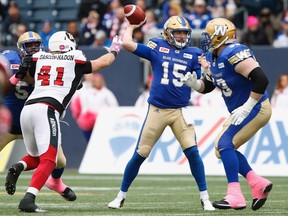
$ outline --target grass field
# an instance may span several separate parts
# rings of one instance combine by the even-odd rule
[[[288,178],[280,177],[272,177],[268,178],[273,182],[273,189],[265,205],[259,211],[251,211],[251,192],[246,182],[241,178],[242,189],[247,202],[247,208],[243,210],[217,210],[213,212],[202,211],[200,203],[198,191],[193,178],[187,175],[139,175],[130,188],[124,207],[120,210],[108,209],[107,206],[108,202],[115,198],[118,192],[122,177],[121,175],[81,175],[72,170],[66,170],[64,174],[65,183],[71,186],[78,195],[76,202],[67,202],[54,192],[44,187],[40,192],[36,201],[37,205],[42,208],[49,211],[46,215],[64,216],[68,215],[70,216],[79,215],[83,216],[90,215],[116,215],[127,216],[131,215],[140,216],[165,215],[178,216],[185,215],[189,216],[198,215],[243,215],[247,216],[252,215],[265,215],[269,216],[282,215],[288,215],[288,206],[287,202],[288,198]],[[26,190],[30,181],[31,172],[22,173],[18,181],[16,193],[13,196],[7,195],[4,186],[6,173],[0,173],[0,182],[2,182],[0,193],[0,215],[24,215],[18,211],[18,205]],[[207,179],[211,201],[222,199],[226,191],[226,181],[225,177],[218,177],[208,176]],[[26,213],[25,215],[31,215]]]

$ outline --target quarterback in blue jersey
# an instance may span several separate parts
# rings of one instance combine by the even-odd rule
[[[167,126],[171,128],[189,162],[191,172],[195,179],[199,189],[201,203],[204,210],[212,211],[215,210],[210,201],[207,189],[204,167],[203,162],[198,151],[192,116],[191,109],[189,102],[191,91],[192,89],[183,84],[180,80],[188,71],[195,71],[200,79],[201,71],[201,66],[198,60],[202,53],[201,50],[195,47],[189,47],[191,36],[191,29],[186,19],[180,16],[172,16],[166,22],[163,29],[164,39],[154,38],[149,41],[147,45],[145,45],[133,42],[132,36],[133,30],[142,25],[129,25],[126,30],[123,37],[123,46],[126,50],[131,52],[138,56],[146,59],[150,61],[152,68],[154,77],[152,83],[150,93],[148,100],[148,111],[139,136],[137,146],[133,155],[126,167],[120,190],[116,198],[108,204],[109,208],[117,209],[123,206],[127,191],[138,173],[140,166],[149,155],[153,147]]]
[[[203,50],[206,54],[206,58],[201,58],[201,65],[206,71],[206,76],[202,79],[197,79],[197,75],[194,73],[186,75],[182,80],[186,85],[201,93],[207,93],[211,91],[216,87],[222,91],[222,95],[228,110],[231,114],[223,126],[222,130],[217,137],[215,143],[216,156],[222,160],[224,167],[228,183],[227,194],[222,200],[213,202],[214,207],[220,209],[242,209],[246,207],[246,202],[240,188],[238,173],[242,175],[247,181],[252,191],[252,210],[257,210],[263,206],[273,185],[270,181],[258,175],[253,171],[244,155],[237,150],[241,146],[247,142],[251,137],[269,121],[272,112],[266,89],[268,84],[268,80],[255,58],[253,52],[246,46],[236,42],[236,29],[233,23],[226,19],[221,18],[217,18],[210,21],[202,34],[203,38],[201,42]]]
[[[42,41],[40,37],[36,32],[29,31],[22,34],[19,38],[17,43],[18,51],[8,50],[4,51],[3,54],[9,61],[11,70],[14,75],[7,80],[5,92],[4,103],[9,109],[12,115],[12,125],[9,133],[5,135],[4,139],[0,141],[0,152],[10,142],[17,139],[23,139],[20,124],[20,114],[28,97],[34,88],[34,80],[28,75],[22,78],[21,77],[21,73],[19,66],[24,59],[41,50],[42,45]],[[66,186],[62,181],[61,177],[66,163],[66,159],[62,149],[60,147],[57,166],[48,180],[47,179],[46,185],[48,188],[57,192],[65,199],[69,201],[75,201],[76,196],[72,189]],[[17,180],[20,174],[24,170],[30,170],[25,161],[29,157],[21,159],[21,163],[18,164],[18,167],[10,167],[6,179],[5,186],[8,194],[12,195],[15,193]]]

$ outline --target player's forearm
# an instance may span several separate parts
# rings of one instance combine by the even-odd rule
[[[93,60],[91,60],[92,72],[96,72],[109,66],[113,63],[116,58],[116,56],[112,53],[108,53],[102,56],[97,59]]]
[[[131,52],[135,51],[137,47],[137,42],[136,44],[133,40],[132,34],[133,36],[134,27],[130,25],[126,28],[124,35],[123,36],[123,46],[125,50],[126,48],[126,50]]]

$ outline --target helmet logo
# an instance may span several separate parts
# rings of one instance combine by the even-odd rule
[[[65,50],[65,45],[59,45],[59,50],[62,50],[60,51]]]
[[[228,26],[226,25],[214,25],[214,32],[216,33],[213,33],[217,36],[225,36],[226,35],[226,31],[228,28]]]

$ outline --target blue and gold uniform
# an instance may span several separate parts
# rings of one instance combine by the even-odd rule
[[[233,43],[226,46],[222,51],[218,57],[214,60],[213,53],[208,52],[206,55],[206,59],[211,63],[210,69],[214,84],[222,91],[222,95],[228,110],[230,112],[242,105],[246,102],[250,95],[253,86],[253,82],[240,74],[235,72],[235,68],[237,64],[244,60],[248,58],[255,58],[253,52],[246,46],[242,44],[237,43]],[[257,104],[259,104],[268,98],[268,94],[266,90],[264,94]]]
[[[11,134],[20,135],[22,134],[20,124],[20,114],[23,107],[28,97],[31,93],[33,89],[33,85],[28,83],[24,81],[19,81],[15,87],[15,88],[11,89],[7,96],[4,97],[4,102],[5,104],[9,109],[13,117],[12,119]],[[7,50],[3,52],[3,55],[7,58],[10,63],[10,67],[13,74],[16,74],[18,71],[21,60],[21,59],[18,52],[16,51],[11,50]]]
[[[199,79],[201,75],[201,66],[198,61],[198,59],[203,52],[199,48],[193,47],[186,47],[180,50],[172,48],[165,40],[157,38],[153,38],[148,42],[147,46],[142,44],[138,44],[137,48],[133,53],[137,55],[150,61],[153,72],[153,79],[149,98],[148,103],[160,108],[179,108],[184,107],[189,105],[189,102],[191,93],[191,89],[185,85],[179,79],[184,76],[187,72],[195,71]]]
[[[260,129],[270,120],[271,114],[271,108],[266,89],[268,84],[268,80],[255,58],[253,52],[246,46],[236,42],[236,29],[233,23],[226,19],[221,18],[217,18],[210,21],[202,34],[203,37],[201,41],[203,51],[206,53],[206,60],[201,58],[201,64],[206,70],[206,75],[203,79],[199,80],[192,74],[184,77],[183,82],[187,85],[199,92],[207,93],[217,87],[222,91],[222,95],[228,110],[231,114],[223,126],[222,130],[218,135],[215,141],[215,148],[217,157],[222,159],[228,183],[227,194],[222,200],[213,202],[214,207],[220,209],[241,209],[246,208],[246,201],[241,191],[239,180],[238,173],[242,175],[247,181],[252,191],[252,210],[257,210],[263,206],[273,185],[269,180],[258,175],[253,171],[244,155],[237,150],[240,146],[246,143]]]
[[[140,133],[135,151],[132,157],[126,166],[121,187],[117,197],[113,201],[108,204],[108,208],[118,208],[122,207],[128,190],[131,184],[136,177],[138,173],[140,166],[149,155],[154,146],[167,126],[169,126],[179,143],[189,163],[191,172],[195,179],[200,193],[201,202],[204,210],[212,211],[215,210],[210,201],[208,195],[203,162],[198,151],[193,123],[193,113],[189,103],[191,92],[191,88],[185,85],[181,80],[186,74],[193,71],[199,79],[201,75],[201,66],[198,61],[203,52],[198,48],[188,46],[191,38],[191,29],[186,19],[180,16],[172,16],[166,22],[163,30],[164,39],[154,38],[149,41],[147,45],[133,43],[132,33],[135,26],[128,26],[123,39],[124,48],[140,57],[144,58],[150,61],[153,73],[153,79],[148,100],[148,111]]]

